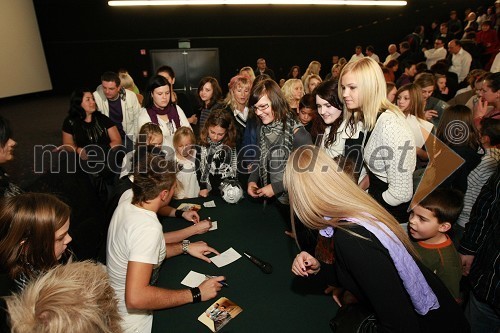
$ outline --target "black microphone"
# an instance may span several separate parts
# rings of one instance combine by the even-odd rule
[[[272,273],[272,268],[271,264],[265,262],[246,252],[244,252],[244,255],[253,263],[261,269],[264,273],[268,274]]]

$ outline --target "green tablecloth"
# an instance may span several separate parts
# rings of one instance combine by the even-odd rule
[[[214,221],[218,221],[218,230],[191,237],[191,241],[203,240],[220,252],[232,247],[243,257],[231,264],[220,268],[187,255],[183,255],[165,260],[157,286],[175,289],[186,288],[179,282],[192,270],[204,274],[226,276],[229,288],[223,288],[215,299],[197,304],[191,304],[176,308],[154,312],[153,332],[210,332],[210,330],[197,320],[198,316],[220,297],[225,296],[240,306],[244,311],[221,330],[223,332],[330,332],[328,322],[334,315],[337,308],[331,297],[318,292],[312,293],[306,279],[295,278],[291,271],[291,264],[298,251],[294,241],[284,234],[285,226],[283,219],[273,205],[268,205],[264,210],[262,204],[245,199],[236,204],[227,204],[221,198],[211,198],[186,200],[184,202],[200,203],[214,199],[217,207],[213,208],[202,208],[199,212],[201,219],[209,217]],[[242,255],[245,250],[272,264],[273,274],[266,274]],[[189,222],[179,219],[166,218],[162,221],[165,231],[177,229],[188,226]],[[173,203],[174,207],[179,203]]]

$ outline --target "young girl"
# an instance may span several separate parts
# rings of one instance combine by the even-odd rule
[[[181,127],[175,132],[173,140],[175,151],[175,158],[180,167],[177,176],[178,185],[175,192],[174,197],[176,199],[193,198],[198,196],[200,191],[200,187],[197,180],[195,165],[195,151],[193,146],[195,142],[195,136],[191,129],[186,127]]]
[[[422,126],[426,133],[430,133],[434,128],[433,124],[425,120],[424,105],[420,87],[415,84],[407,84],[398,89],[396,93],[396,97],[397,105],[406,117],[406,120],[414,136],[417,156],[422,160],[427,161],[428,159],[428,154],[423,148],[423,147],[428,135],[423,135],[421,128]]]
[[[17,289],[22,290],[29,281],[58,264],[65,254],[68,245],[72,239],[68,232],[70,224],[70,207],[52,195],[40,193],[23,193],[13,197],[4,198],[0,203],[0,265],[14,282]]]
[[[236,135],[236,131],[231,114],[225,110],[218,109],[211,112],[201,131],[199,145],[197,152],[196,163],[197,176],[200,188],[199,195],[202,197],[207,197],[210,191],[215,188],[215,194],[222,180],[232,177],[236,177],[237,165],[237,157],[235,145]]]
[[[436,73],[435,75],[436,83],[436,88],[437,88],[434,92],[433,96],[443,101],[447,101],[451,99],[452,96],[449,93],[449,89],[447,86],[447,79],[445,75]]]
[[[139,127],[146,123],[152,122],[160,126],[164,138],[163,141],[163,145],[170,148],[173,152],[173,145],[172,140],[176,129],[182,126],[191,127],[182,109],[173,103],[171,99],[172,85],[162,76],[156,75],[150,79],[150,80],[145,93],[143,104],[139,117],[138,122]]]
[[[120,174],[120,178],[130,174],[131,173],[134,160],[137,156],[141,149],[148,150],[146,149],[157,147],[160,151],[163,143],[163,134],[159,125],[150,122],[142,125],[139,131],[138,138],[136,142],[136,146],[134,151],[127,153],[123,161],[123,162]]]
[[[197,97],[200,104],[200,108],[198,112],[198,117],[199,121],[198,126],[199,130],[203,129],[206,121],[212,110],[214,110],[217,103],[222,97],[222,90],[216,78],[210,77],[205,77],[201,79],[199,84]]]

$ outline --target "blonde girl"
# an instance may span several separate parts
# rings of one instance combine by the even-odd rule
[[[295,114],[298,112],[299,103],[304,94],[304,86],[301,80],[297,79],[288,79],[285,83],[281,89],[286,100],[289,106]]]
[[[368,170],[369,178],[369,193],[401,223],[408,223],[408,206],[413,194],[413,180],[412,175],[416,165],[416,155],[414,138],[402,112],[387,99],[386,84],[382,71],[378,63],[370,58],[366,57],[357,61],[346,64],[340,75],[339,94],[344,105],[344,119],[348,119],[354,125],[361,121],[366,132],[370,132],[369,138],[362,144],[364,148],[363,156]]]
[[[177,185],[174,195],[175,199],[193,198],[198,197],[200,190],[196,175],[195,160],[195,152],[194,145],[196,141],[193,131],[187,127],[180,127],[174,135],[173,142],[175,150],[175,159],[179,166],[179,170],[177,174]]]

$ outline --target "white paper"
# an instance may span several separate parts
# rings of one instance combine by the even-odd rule
[[[186,276],[180,283],[188,287],[193,288],[197,287],[203,282],[206,280],[206,276],[203,274],[194,271],[190,271]]]
[[[215,203],[212,199],[211,201],[204,202],[203,205],[204,207],[211,208],[216,207]]]
[[[241,258],[241,255],[231,247],[227,250],[219,255],[211,258],[209,259],[218,267],[222,267],[231,263]]]
[[[210,231],[217,230],[218,228],[218,226],[217,221],[212,221],[212,227],[208,230]]]

